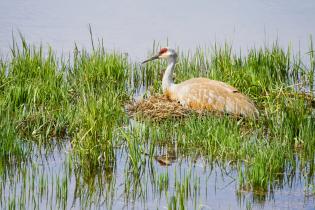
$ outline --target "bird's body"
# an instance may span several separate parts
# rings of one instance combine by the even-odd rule
[[[147,61],[159,58],[168,58],[168,66],[163,76],[162,85],[163,92],[169,99],[177,101],[184,106],[196,110],[205,110],[225,112],[226,113],[248,117],[258,117],[258,111],[251,100],[233,87],[221,81],[211,80],[207,78],[196,78],[190,79],[178,84],[173,83],[173,73],[177,56],[175,51],[167,48],[161,48],[159,55],[152,58]]]
[[[236,115],[248,116],[252,116],[256,117],[258,113],[257,110],[249,98],[239,92],[234,88],[222,82],[208,79],[206,78],[192,78],[194,79],[187,80],[181,83],[175,85],[171,88],[164,91],[165,95],[172,100],[176,100],[180,102],[183,106],[189,107],[195,110],[202,110],[217,111],[235,114]]]

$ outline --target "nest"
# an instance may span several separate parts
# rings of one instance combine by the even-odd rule
[[[185,108],[179,103],[178,102],[169,100],[166,96],[162,95],[157,95],[153,96],[150,96],[149,98],[141,100],[141,101],[133,103],[127,105],[127,111],[130,116],[137,118],[147,118],[151,120],[159,121],[164,119],[181,118],[186,116],[192,112],[189,108]]]

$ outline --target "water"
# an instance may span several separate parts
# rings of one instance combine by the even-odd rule
[[[95,0],[91,1],[77,0],[68,0],[42,1],[30,0],[26,1],[20,0],[1,0],[0,5],[0,54],[6,55],[9,49],[13,34],[17,35],[19,30],[25,36],[28,42],[39,44],[50,45],[60,53],[66,54],[72,51],[75,43],[86,48],[90,48],[90,39],[87,25],[91,24],[95,38],[103,38],[106,48],[126,52],[135,60],[142,60],[152,48],[153,40],[160,42],[163,46],[167,44],[172,47],[178,46],[184,50],[193,49],[197,46],[212,46],[215,41],[222,44],[226,41],[232,44],[238,53],[240,48],[244,54],[249,47],[269,45],[278,39],[281,46],[287,47],[290,42],[296,51],[300,49],[304,53],[308,50],[309,36],[315,34],[315,4],[313,0],[286,0],[263,1],[255,0],[227,1],[204,0],[196,2],[187,0],[175,1],[148,1],[144,0],[130,1],[126,0],[116,1],[107,1]]]
[[[272,44],[277,38],[281,46],[287,47],[290,42],[297,51],[307,52],[309,36],[315,34],[315,2],[311,0],[297,1],[260,1],[256,0],[226,1],[152,1],[99,1],[68,0],[42,1],[2,0],[0,4],[0,55],[6,56],[9,51],[13,33],[16,37],[19,31],[25,36],[28,42],[52,46],[59,54],[67,54],[73,50],[75,44],[90,49],[91,45],[88,29],[88,24],[92,26],[94,37],[103,38],[105,46],[109,49],[125,52],[134,60],[141,60],[146,57],[152,46],[154,40],[164,45],[177,46],[184,50],[192,50],[197,46],[210,46],[215,42],[222,43],[226,41],[232,44],[235,50],[241,49],[245,53],[247,49]],[[314,195],[308,193],[304,183],[304,178],[297,168],[296,174],[292,180],[285,180],[271,192],[266,193],[239,191],[235,170],[228,164],[208,163],[201,158],[179,157],[169,166],[164,166],[154,159],[142,154],[146,164],[141,169],[140,183],[134,185],[137,176],[128,171],[128,155],[123,148],[116,151],[116,167],[109,171],[92,172],[86,176],[71,162],[71,145],[67,143],[57,145],[51,153],[46,155],[46,148],[40,148],[35,152],[31,162],[24,163],[17,169],[8,170],[8,177],[1,182],[0,207],[4,209],[15,206],[22,209],[102,209],[106,208],[121,209],[167,209],[175,195],[179,198],[178,190],[187,188],[184,183],[188,183],[188,192],[184,199],[185,206],[189,209],[197,208],[204,209],[243,209],[251,207],[255,209],[314,209],[315,200]],[[168,151],[162,147],[160,152],[161,156]],[[168,176],[167,186],[162,180]],[[181,185],[175,185],[176,181]]]
[[[303,182],[297,169],[297,174],[293,180],[287,180],[271,193],[255,193],[236,191],[237,187],[236,173],[230,165],[208,164],[201,158],[193,160],[189,158],[178,158],[168,167],[161,165],[156,160],[150,161],[150,157],[145,157],[146,165],[141,169],[140,182],[135,186],[133,174],[126,170],[127,154],[119,149],[116,154],[117,165],[113,170],[99,173],[92,173],[87,176],[82,175],[70,161],[69,153],[71,149],[70,144],[65,143],[55,148],[50,154],[44,156],[45,150],[35,152],[33,161],[24,165],[8,177],[6,182],[1,183],[2,189],[6,192],[0,195],[2,209],[16,205],[17,208],[38,209],[161,209],[167,209],[174,194],[179,198],[178,188],[187,189],[187,193],[184,197],[184,202],[187,209],[243,209],[250,207],[254,209],[314,209],[315,196],[304,196]],[[168,183],[166,188],[159,183],[160,177],[168,176]],[[176,187],[175,182],[182,183]],[[131,184],[130,188],[127,187],[129,182]],[[166,151],[160,150],[164,155]],[[188,184],[186,188],[186,179]]]

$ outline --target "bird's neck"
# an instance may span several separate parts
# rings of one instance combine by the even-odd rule
[[[170,57],[168,61],[168,65],[163,76],[162,83],[162,87],[163,93],[164,93],[171,88],[172,85],[174,85],[173,77],[173,73],[176,61],[176,57]]]

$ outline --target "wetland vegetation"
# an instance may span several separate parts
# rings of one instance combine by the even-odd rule
[[[151,63],[143,67],[123,54],[106,50],[102,43],[94,44],[91,52],[76,47],[69,57],[56,57],[52,49],[29,45],[22,37],[20,41],[14,41],[8,58],[0,58],[0,168],[1,184],[0,188],[1,208],[7,209],[42,208],[53,209],[58,208],[112,208],[131,207],[154,209],[164,206],[169,209],[215,208],[205,200],[204,188],[215,188],[214,182],[228,182],[215,179],[209,185],[207,176],[202,171],[221,173],[225,179],[229,178],[235,185],[234,191],[239,201],[240,208],[252,208],[255,203],[262,205],[267,200],[272,198],[275,191],[299,183],[304,190],[302,197],[308,198],[307,205],[315,205],[314,157],[315,147],[315,112],[314,85],[315,61],[313,44],[311,39],[309,52],[302,55],[294,52],[290,47],[284,49],[275,44],[270,47],[249,50],[245,55],[236,54],[229,45],[215,45],[206,49],[198,48],[192,52],[179,52],[179,62],[176,67],[176,81],[202,76],[228,83],[253,99],[260,112],[260,119],[235,119],[228,116],[202,115],[194,114],[181,118],[154,121],[149,119],[130,119],[124,106],[142,91],[146,95],[161,93],[160,71],[166,64],[162,62]],[[242,201],[242,195],[251,193],[253,200]],[[153,46],[153,52],[157,51],[158,46]],[[147,200],[152,201],[152,207]]]

